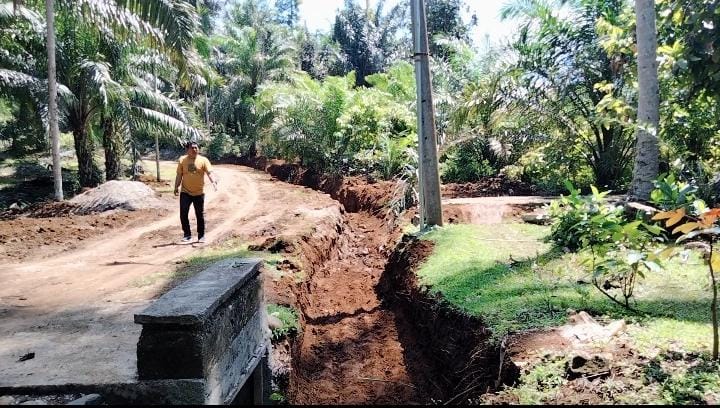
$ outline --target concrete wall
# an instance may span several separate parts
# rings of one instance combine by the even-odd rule
[[[198,380],[203,385],[192,392],[193,397],[185,396],[194,403],[201,400],[207,404],[231,404],[239,397],[247,403],[247,395],[252,394],[253,403],[269,402],[270,379],[262,375],[267,364],[269,341],[263,292],[259,269],[261,261],[254,259],[226,259],[212,265],[202,272],[165,294],[145,310],[135,316],[135,322],[143,326],[137,350],[139,382],[174,381]]]

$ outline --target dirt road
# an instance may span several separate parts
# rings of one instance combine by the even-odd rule
[[[133,381],[136,373],[136,345],[140,330],[133,322],[133,314],[143,309],[170,284],[179,261],[192,255],[199,255],[229,238],[251,239],[269,232],[306,228],[337,208],[337,204],[326,195],[303,188],[273,181],[267,174],[236,166],[215,166],[220,181],[219,192],[206,188],[207,245],[176,245],[181,235],[175,200],[172,194],[164,194],[169,207],[162,211],[139,212],[136,219],[119,228],[108,222],[103,233],[82,241],[72,236],[63,237],[65,241],[76,241],[59,254],[56,248],[34,248],[17,257],[26,259],[19,263],[3,263],[0,270],[0,386],[20,385],[113,382]],[[20,357],[34,352],[34,358],[18,362]],[[37,220],[52,226],[56,219]],[[191,210],[191,226],[195,232],[194,217]],[[38,231],[58,230],[45,226]]]

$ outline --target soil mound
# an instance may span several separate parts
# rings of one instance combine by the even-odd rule
[[[85,214],[107,211],[114,209],[121,209],[133,211],[143,209],[160,208],[164,206],[163,202],[157,197],[153,189],[141,182],[112,180],[84,193],[74,197],[70,202],[78,206],[76,213]]]
[[[441,185],[441,193],[443,198],[487,197],[500,196],[513,196],[536,195],[544,193],[536,187],[524,182],[511,180],[506,177],[500,176],[494,177],[485,177],[475,182],[461,183],[449,183]]]

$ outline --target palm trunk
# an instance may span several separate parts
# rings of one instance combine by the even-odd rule
[[[657,38],[655,18],[655,0],[635,0],[637,22],[638,78],[639,90],[636,141],[636,152],[632,186],[629,193],[632,198],[643,200],[648,200],[653,187],[653,181],[657,177],[659,166],[658,128],[659,124],[659,90],[657,70]]]
[[[54,199],[61,202],[64,198],[64,194],[62,184],[62,172],[60,156],[59,133],[57,98],[56,69],[54,19],[54,0],[46,0],[47,35],[46,39],[47,43],[48,61],[48,116],[49,134],[51,141],[52,151],[54,189]]]
[[[78,169],[80,185],[83,187],[94,187],[101,183],[101,172],[94,162],[93,155],[94,147],[86,126],[82,126],[73,132],[75,149],[78,162]]]
[[[115,131],[114,122],[112,118],[108,117],[103,120],[103,143],[105,155],[105,168],[106,180],[116,180],[120,178],[121,174],[121,156],[122,142]]]

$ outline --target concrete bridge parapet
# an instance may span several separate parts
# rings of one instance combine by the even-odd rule
[[[140,383],[186,383],[191,380],[196,387],[177,387],[183,391],[183,396],[165,396],[169,400],[211,404],[260,404],[269,402],[270,376],[267,361],[269,341],[260,269],[261,259],[226,259],[213,264],[203,271],[165,294],[140,313],[134,316],[134,322],[143,326],[137,349],[138,379]]]

